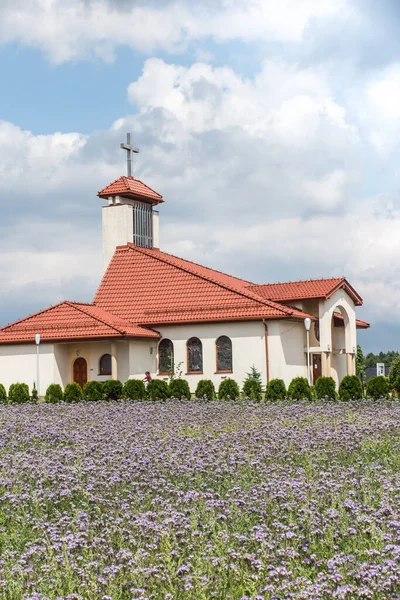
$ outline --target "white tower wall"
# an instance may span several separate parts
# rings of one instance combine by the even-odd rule
[[[110,204],[112,205],[102,207],[102,229],[103,251],[103,266],[105,272],[114,253],[117,246],[125,245],[129,242],[133,242],[133,206],[126,204]]]

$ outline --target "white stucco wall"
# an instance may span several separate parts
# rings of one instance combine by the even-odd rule
[[[10,384],[19,382],[28,384],[30,391],[37,378],[37,369],[36,344],[25,345],[4,345],[0,346],[0,381],[8,391]],[[54,381],[55,373],[55,367],[54,348],[52,344],[46,344],[42,343],[40,346],[39,363],[40,385],[39,394],[44,395],[47,386]]]
[[[117,246],[126,244],[133,241],[133,207],[128,204],[117,204],[102,207],[102,232],[103,254],[103,268],[106,270]]]
[[[304,349],[306,344],[304,324],[302,322],[284,320],[280,321],[267,321],[268,333],[269,362],[270,368],[269,367],[270,380],[277,378],[283,379],[287,387],[292,379],[299,376],[307,377],[306,356]]]
[[[174,345],[174,356],[175,368],[181,363],[183,375],[188,381],[191,389],[194,393],[199,379],[211,379],[217,389],[223,378],[232,377],[241,387],[248,371],[253,364],[261,372],[263,384],[265,384],[266,376],[265,329],[262,321],[249,321],[247,322],[235,322],[207,324],[193,324],[174,326],[163,326],[157,327],[163,338],[171,339]],[[216,373],[216,349],[215,345],[217,338],[223,335],[227,336],[232,340],[233,363],[233,373]],[[192,337],[197,337],[201,340],[203,349],[203,374],[187,374],[187,341]],[[157,376],[158,360],[156,356],[152,364],[151,373]]]
[[[347,314],[349,319],[349,326],[346,331],[346,340],[345,345],[346,352],[352,352],[357,345],[356,326],[356,319],[355,306],[353,301],[347,293],[342,289],[340,289],[328,299],[320,303],[320,312],[319,316],[320,322],[320,346],[323,351],[330,351],[332,347],[331,331],[332,323],[332,316],[335,311],[336,307],[343,308]]]

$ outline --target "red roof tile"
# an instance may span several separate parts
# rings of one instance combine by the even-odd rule
[[[144,328],[126,321],[115,315],[111,314],[97,306],[65,301],[0,329],[0,344],[9,343],[15,343],[34,342],[35,333],[40,333],[42,342],[50,341],[129,337],[150,338],[158,339],[160,337],[157,332]]]
[[[309,280],[256,285],[250,285],[248,289],[264,298],[279,302],[287,302],[297,300],[319,298],[330,298],[339,288],[344,288],[357,305],[362,305],[362,299],[350,285],[344,277],[336,278]]]
[[[200,321],[219,321],[288,318],[302,319],[309,315],[291,307],[286,307],[262,298],[247,289],[250,283],[155,249],[145,249],[129,244],[117,248],[94,299],[96,305],[127,320],[145,325],[158,325],[168,323],[180,323]]]
[[[132,176],[122,176],[98,192],[98,196],[104,198],[120,195],[120,196],[137,197],[151,200],[153,204],[158,204],[164,202],[163,197],[158,193],[141,181],[133,178]]]
[[[370,327],[369,323],[359,319],[356,319],[356,328],[359,329],[366,329]],[[344,324],[344,320],[343,315],[339,312],[334,312],[334,315],[335,321],[339,321],[338,326],[340,322],[340,325]]]

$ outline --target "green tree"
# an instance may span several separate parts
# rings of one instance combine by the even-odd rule
[[[360,345],[357,345],[356,364],[356,373],[360,380],[363,382],[365,381],[365,375],[366,377],[365,368],[365,361],[362,349]]]
[[[392,361],[389,373],[389,381],[391,388],[393,388],[396,380],[400,375],[400,357],[396,358]]]

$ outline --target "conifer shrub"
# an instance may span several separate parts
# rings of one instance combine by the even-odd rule
[[[8,401],[7,396],[6,390],[3,384],[0,384],[0,403],[3,404],[7,404]]]
[[[337,399],[336,387],[335,380],[331,377],[326,377],[322,376],[324,377],[319,377],[315,383],[315,391],[316,399],[327,398],[333,400]]]
[[[142,400],[146,399],[146,388],[144,383],[142,380],[134,379],[130,379],[125,382],[123,387],[122,396],[124,399],[133,400]]]
[[[231,378],[227,378],[222,380],[219,386],[218,393],[218,398],[224,400],[234,400],[238,398],[240,394],[238,384]]]
[[[154,400],[166,400],[169,396],[169,387],[167,382],[163,380],[159,379],[152,379],[147,386],[147,394],[149,399]]]
[[[48,403],[60,403],[63,399],[63,392],[61,386],[58,384],[53,383],[49,385],[46,391],[45,396],[45,402]]]
[[[36,386],[36,385],[34,382],[31,394],[31,398],[30,398],[33,403],[37,403],[39,399],[38,392]]]
[[[64,402],[69,403],[74,403],[82,401],[83,397],[83,391],[79,384],[75,382],[72,382],[67,384],[64,391],[63,398]]]
[[[302,377],[296,377],[290,382],[288,389],[288,396],[293,400],[298,400],[305,399],[312,400],[311,388],[306,378]]]
[[[393,386],[390,386],[390,379],[389,382],[389,387],[391,387],[397,392],[398,396],[400,392],[400,376],[398,376]]]
[[[362,390],[362,386],[361,382],[357,376],[353,375],[346,375],[342,380],[339,387],[339,396],[341,400],[346,401],[354,399],[361,399],[363,394]]]
[[[99,401],[103,399],[103,383],[98,381],[92,380],[93,381],[88,381],[85,385],[83,389],[83,399],[86,401]]]
[[[367,397],[376,400],[387,397],[389,392],[389,383],[386,377],[382,376],[373,376],[368,380],[367,384],[366,393]]]
[[[243,395],[247,398],[252,399],[250,400],[260,401],[262,397],[262,389],[260,380],[250,378],[244,381],[243,388]]]
[[[189,400],[191,398],[191,394],[188,382],[183,379],[172,379],[169,384],[169,396],[175,398],[182,399],[180,398],[185,398]]]
[[[123,384],[118,380],[109,379],[111,380],[106,380],[103,384],[103,392],[105,399],[110,400],[117,400],[121,398],[122,393],[123,389]]]
[[[196,390],[195,394],[196,398],[205,398],[210,401],[215,398],[215,389],[214,385],[212,381],[203,379],[199,381]]]
[[[285,384],[283,380],[278,378],[276,378],[269,381],[267,385],[265,399],[271,402],[275,402],[280,400],[284,400],[287,394]]]
[[[11,404],[21,404],[26,403],[30,401],[30,397],[29,388],[26,383],[16,383],[10,385],[8,396],[9,402]]]

